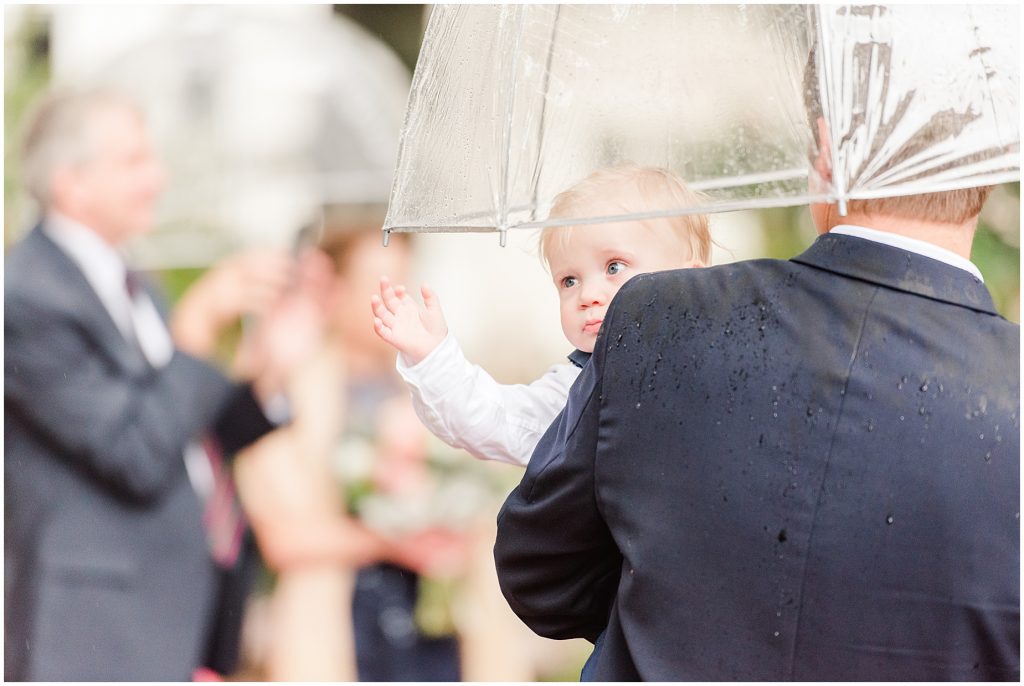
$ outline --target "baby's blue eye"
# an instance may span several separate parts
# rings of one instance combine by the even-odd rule
[[[575,277],[569,276],[562,279],[561,284],[563,288],[571,288],[577,285],[578,279]]]
[[[628,266],[624,263],[619,261],[614,261],[608,264],[607,270],[607,274],[614,275],[619,273],[624,270]]]

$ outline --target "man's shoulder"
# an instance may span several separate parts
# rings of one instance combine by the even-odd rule
[[[4,258],[4,288],[5,318],[18,317],[26,308],[36,313],[48,310],[73,311],[77,309],[69,284],[71,277],[70,270],[77,269],[72,261],[61,253],[59,248],[54,244],[36,227],[22,238],[10,250]]]
[[[624,304],[639,301],[653,305],[659,302],[690,298],[693,294],[708,291],[717,291],[726,286],[732,290],[746,283],[779,277],[799,267],[789,260],[762,258],[734,262],[709,267],[677,269],[637,275],[631,279],[620,289],[615,299]]]
[[[15,287],[26,277],[30,277],[42,270],[51,268],[59,258],[59,249],[43,232],[40,224],[21,237],[17,241],[7,252],[4,260],[5,290]]]

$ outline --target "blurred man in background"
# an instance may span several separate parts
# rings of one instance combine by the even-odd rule
[[[42,210],[41,221],[7,257],[5,281],[5,678],[13,680],[188,680],[201,665],[231,671],[252,550],[230,476],[228,457],[274,427],[266,413],[292,363],[315,336],[316,322],[297,328],[292,317],[287,337],[266,326],[247,360],[252,383],[235,384],[202,358],[211,355],[219,332],[243,313],[258,313],[276,304],[294,279],[294,266],[286,255],[268,252],[231,258],[208,272],[182,300],[168,330],[161,303],[123,260],[122,246],[150,229],[164,177],[140,110],[115,92],[53,92],[41,103],[27,125],[22,154],[26,184]]]

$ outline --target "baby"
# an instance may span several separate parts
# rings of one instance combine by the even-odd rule
[[[375,333],[399,351],[397,369],[412,391],[417,416],[435,435],[454,447],[464,449],[479,458],[526,466],[540,438],[565,405],[569,388],[594,348],[596,338],[612,298],[627,280],[640,273],[707,265],[710,261],[711,242],[706,215],[661,218],[543,229],[540,238],[541,257],[549,269],[559,297],[561,326],[567,339],[577,349],[568,358],[574,365],[558,364],[530,385],[503,385],[468,360],[448,330],[436,293],[422,285],[423,308],[399,285],[391,285],[386,277],[381,278],[380,295],[371,296]],[[671,171],[629,164],[600,170],[556,196],[549,217],[588,217],[632,214],[699,205],[702,199]]]

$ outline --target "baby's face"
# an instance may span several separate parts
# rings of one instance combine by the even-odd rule
[[[559,295],[562,328],[569,342],[581,351],[592,352],[608,306],[625,281],[638,274],[696,265],[686,260],[686,249],[671,239],[660,235],[638,222],[620,222],[571,228],[568,236],[560,236],[558,230],[552,235],[547,254],[553,280]]]

